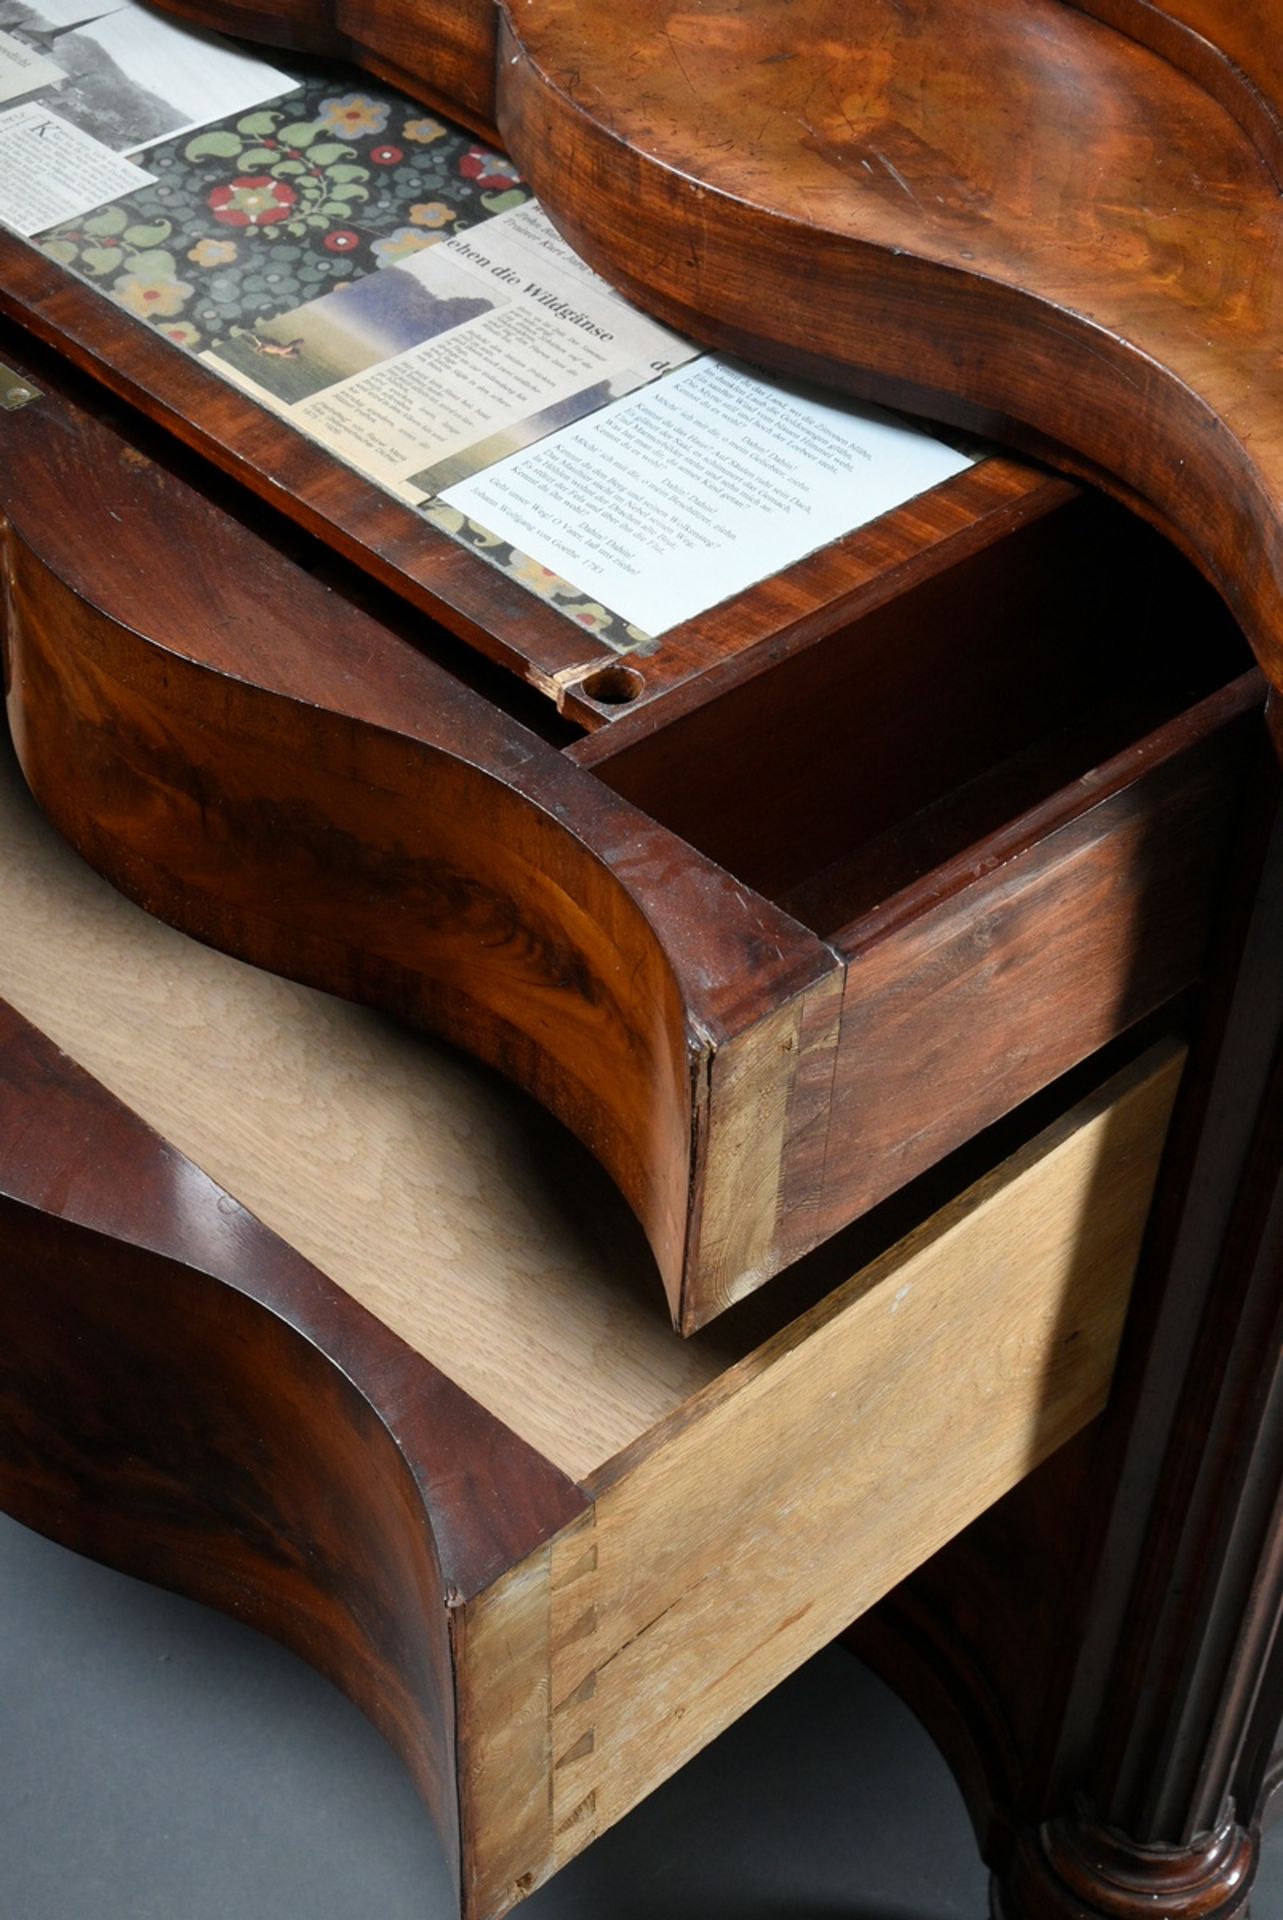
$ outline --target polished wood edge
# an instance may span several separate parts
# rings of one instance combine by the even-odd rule
[[[933,210],[921,218],[913,185],[891,169],[916,210],[903,242],[878,211],[828,215],[763,177],[763,148],[746,136],[744,181],[720,167],[735,138],[712,140],[701,117],[737,99],[735,59],[710,40],[711,64],[695,85],[667,35],[672,60],[645,69],[643,118],[633,124],[627,38],[567,32],[563,4],[541,6],[499,7],[494,116],[507,147],[574,246],[625,293],[679,331],[781,370],[950,421],[983,422],[1070,465],[1089,464],[1187,549],[1192,549],[1247,631],[1268,678],[1283,686],[1283,572],[1278,553],[1275,431],[1244,410],[1239,362],[1274,352],[1265,305],[1256,301],[1228,219],[1221,287],[1237,285],[1209,338],[1209,296],[1185,295],[1160,246],[1153,261],[1138,260],[1108,183],[1112,147],[1153,149],[1155,207],[1167,193],[1163,166],[1238,183],[1280,165],[1283,81],[1266,11],[1247,8],[1227,22],[1207,0],[1065,0],[1063,11],[1080,30],[1025,47],[1018,24],[1009,28],[1017,58],[1026,61],[1029,113],[1057,113],[1076,90],[1097,115],[1105,187],[1098,211],[1103,266],[1065,292],[1058,203],[1035,212],[1016,187],[989,210],[998,241],[987,266],[971,266],[967,164],[953,157],[945,105],[938,152],[911,130]],[[406,60],[407,18],[390,0],[358,0],[335,16],[394,63],[402,80],[427,71],[435,42],[449,50],[460,5],[484,61],[495,14],[454,0],[421,51]],[[844,119],[830,159],[846,175],[883,123]],[[943,5],[914,23],[907,40],[939,38],[942,67],[948,68],[958,23]],[[824,86],[822,27],[808,14],[798,33],[817,27],[822,44],[803,49]],[[980,137],[1022,144],[1020,114]],[[1044,213],[1049,223],[1043,253],[1023,254]],[[661,7],[646,18],[657,45],[666,19]],[[1245,188],[1262,218],[1262,179]],[[817,304],[827,316],[821,342],[812,323]],[[833,69],[828,83],[840,92],[847,69]],[[798,300],[799,262],[805,262],[806,298]],[[1153,319],[1167,301],[1172,327]]]
[[[191,357],[177,350],[17,237],[0,230],[0,312],[171,433],[176,440],[247,486],[251,493],[408,601],[411,606],[555,700],[564,680],[613,663],[618,656],[375,485],[300,434]],[[590,726],[607,717],[594,703],[568,703]]]
[[[849,953],[868,950],[944,900],[957,896],[985,876],[1018,856],[1032,843],[1050,841],[1144,782],[1158,786],[1157,770],[1167,763],[1184,764],[1210,755],[1231,763],[1259,733],[1258,718],[1264,706],[1266,685],[1259,671],[1251,668],[1094,768],[1068,787],[1060,787],[1035,806],[994,830],[876,906],[844,929],[838,945]],[[1215,738],[1226,730],[1226,742],[1218,747]]]
[[[1085,1813],[1048,1822],[1036,1835],[1023,1835],[1010,1870],[993,1888],[992,1920],[1146,1920],[1147,1916],[1163,1915],[1163,1920],[1245,1920],[1257,1867],[1257,1841],[1231,1815],[1187,1847],[1135,1848]]]
[[[670,1441],[714,1408],[729,1401],[743,1385],[767,1372],[781,1357],[801,1351],[812,1336],[840,1316],[853,1294],[869,1292],[911,1258],[946,1238],[961,1224],[983,1213],[993,1199],[1097,1121],[1135,1102],[1158,1101],[1163,1132],[1185,1068],[1186,1047],[1177,1035],[1160,1029],[1158,1037],[1101,1081],[1090,1082],[1069,1109],[1057,1111],[1032,1136],[1023,1139],[997,1163],[990,1162],[962,1191],[954,1190],[944,1202],[873,1256],[848,1283],[830,1287],[794,1319],[770,1332],[766,1339],[584,1480],[594,1498],[620,1482],[644,1462],[656,1460]]]
[[[1277,1629],[1283,1574],[1277,1521],[1283,1437],[1279,1375],[1279,1058],[1280,834],[1277,774],[1260,739],[1251,757],[1258,780],[1226,883],[1227,911],[1194,1048],[1176,1109],[1109,1405],[1098,1424],[910,1578],[880,1620],[852,1635],[938,1732],[961,1782],[996,1879],[993,1911],[999,1920],[1134,1920],[1148,1912],[1185,1920],[1234,1920],[1248,1911],[1261,1819],[1276,1780],[1283,1669]]]
[[[271,0],[158,0],[164,11],[198,27],[309,55],[319,54],[354,62],[455,118],[497,143],[493,112],[496,21],[493,0],[437,0],[430,36],[402,17],[397,7],[370,0]]]
[[[715,659],[699,636],[700,623],[677,629],[663,640],[664,682],[639,704],[621,707],[612,721],[564,747],[566,757],[584,767],[601,767],[659,730],[685,718],[827,639],[838,637],[848,626],[1039,520],[1062,512],[1081,496],[1074,482],[1003,456],[988,456],[971,468],[800,561],[795,566],[741,595],[720,611],[739,628],[734,652]]]
[[[1283,116],[1278,105],[1225,45],[1219,45],[1196,27],[1153,0],[1069,0],[1071,4],[1098,21],[1123,32],[1160,55],[1200,85],[1230,113],[1270,167],[1276,181],[1283,187]]]
[[[1095,318],[1013,271],[983,274],[967,265],[966,232],[945,219],[929,242],[889,244],[879,220],[869,230],[802,217],[759,186],[756,195],[734,192],[675,159],[686,128],[649,140],[628,137],[628,100],[606,100],[585,52],[578,66],[560,65],[565,49],[543,15],[526,9],[502,16],[498,116],[506,144],[572,245],[627,296],[679,331],[784,372],[1036,449],[1051,461],[1088,462],[1189,552],[1230,605],[1272,683],[1283,684],[1283,579],[1271,431],[1254,436],[1181,372],[1107,314]],[[1262,163],[1227,116],[1214,160],[1260,173]],[[676,56],[664,74],[675,98],[694,99]],[[1079,64],[1088,85],[1087,37],[1101,29],[1083,17]],[[825,339],[817,345],[811,319],[818,303],[825,313]],[[670,108],[652,89],[647,108],[661,119]],[[999,225],[1018,226],[1018,209],[998,208]],[[806,261],[806,301],[798,302],[799,261]],[[562,0],[549,0],[548,16],[565,16]],[[932,19],[929,31],[945,34],[948,21]]]
[[[401,1752],[429,1806],[458,1875],[469,1785],[457,1759],[454,1617],[586,1510],[585,1497],[556,1469],[287,1246],[7,1006],[0,1006],[0,1502],[17,1518],[75,1549],[219,1607],[283,1641],[346,1691]]]

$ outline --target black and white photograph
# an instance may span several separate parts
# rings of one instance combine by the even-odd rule
[[[86,14],[85,0],[44,0],[40,7],[16,3],[3,10],[0,27],[40,56],[42,65],[29,94],[55,110],[62,118],[115,152],[131,154],[159,141],[283,96],[298,84],[294,78],[211,37],[185,32],[129,1],[114,8]],[[49,63],[59,77],[50,78]]]

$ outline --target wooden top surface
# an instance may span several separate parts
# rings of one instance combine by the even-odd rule
[[[1244,130],[1261,124],[1262,98],[1222,57],[1211,81],[1060,0],[763,0],[749,8],[701,8],[650,0],[611,20],[581,0],[516,0],[498,65],[498,123],[561,227],[593,264],[671,323],[774,364],[953,419],[997,420],[1100,476],[1193,551],[1237,611],[1275,684],[1283,682],[1283,563],[1278,503],[1283,496],[1283,213],[1269,155]],[[1138,32],[1147,9],[1115,7]],[[1261,6],[1234,17],[1267,24]]]

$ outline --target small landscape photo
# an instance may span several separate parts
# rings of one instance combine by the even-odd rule
[[[287,404],[295,404],[494,310],[502,302],[484,291],[475,277],[443,263],[431,288],[417,275],[398,267],[386,267],[217,343],[217,356]]]

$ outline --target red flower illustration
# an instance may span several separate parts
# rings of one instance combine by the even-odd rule
[[[480,146],[474,146],[459,160],[459,172],[466,178],[474,180],[488,188],[508,188],[521,184],[520,176],[505,159]]]
[[[215,188],[208,194],[208,202],[217,220],[238,227],[268,225],[286,218],[297,201],[297,194],[294,188],[266,176],[239,177],[232,182]]]
[[[373,163],[381,165],[394,165],[403,159],[403,149],[392,145],[384,145],[370,149],[369,157]]]
[[[360,244],[358,234],[350,229],[335,229],[325,236],[323,244],[326,249],[338,253],[349,252]]]

